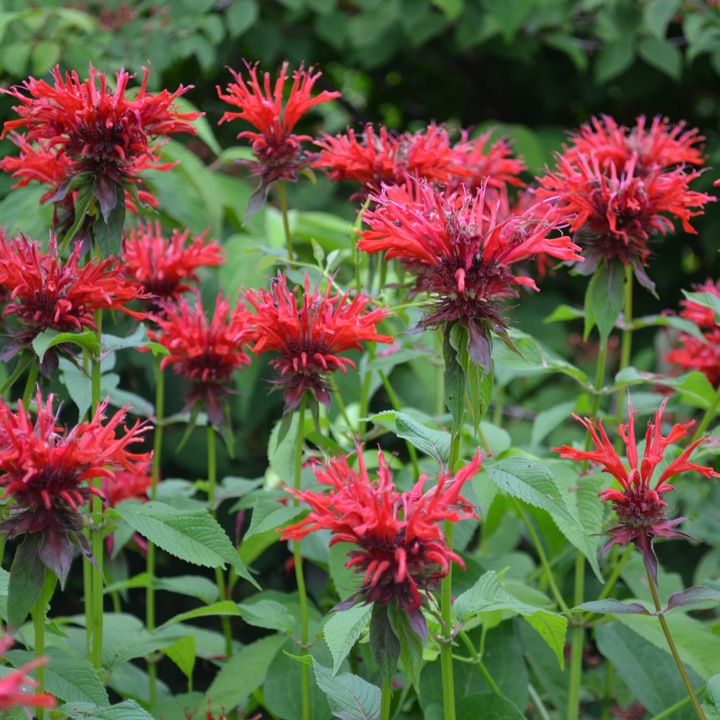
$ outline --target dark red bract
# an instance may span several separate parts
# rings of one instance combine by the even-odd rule
[[[340,542],[354,543],[359,549],[349,551],[346,566],[363,575],[363,588],[356,594],[368,603],[388,604],[397,598],[398,607],[410,611],[421,607],[423,593],[437,586],[440,579],[448,574],[451,561],[465,567],[459,556],[446,546],[441,525],[446,520],[453,522],[475,516],[473,509],[460,495],[463,484],[479,471],[482,460],[480,453],[454,476],[442,472],[433,488],[423,493],[428,477],[423,474],[410,492],[398,492],[383,454],[379,453],[379,468],[377,481],[370,480],[360,450],[358,450],[358,470],[350,469],[348,457],[336,458],[316,468],[317,481],[330,487],[329,492],[302,491],[288,490],[310,506],[311,512],[302,522],[281,530],[283,539],[298,541],[314,530],[329,529],[332,534],[330,545]]]
[[[655,469],[662,462],[665,448],[682,439],[693,422],[683,425],[676,423],[665,438],[662,434],[662,417],[667,398],[655,412],[655,419],[648,422],[644,455],[640,463],[634,429],[634,410],[630,398],[628,404],[628,424],[619,426],[620,435],[627,448],[627,457],[630,467],[629,473],[607,436],[600,420],[597,424],[592,419],[575,417],[589,430],[595,447],[595,451],[582,451],[565,445],[560,448],[552,448],[563,458],[570,458],[576,461],[590,461],[598,463],[621,484],[622,490],[608,488],[598,493],[603,502],[611,500],[619,522],[606,532],[611,537],[602,550],[601,556],[616,544],[624,545],[632,541],[642,552],[645,565],[657,584],[657,560],[652,543],[656,537],[675,537],[692,538],[674,528],[687,518],[682,517],[671,520],[665,517],[666,503],[662,496],[675,488],[668,483],[673,477],[683,472],[696,471],[707,477],[720,477],[712,468],[690,463],[689,457],[698,445],[709,438],[701,438],[691,444],[675,459],[670,463],[653,485],[652,478]]]
[[[256,312],[250,321],[253,326],[254,353],[275,351],[280,354],[270,364],[280,373],[280,379],[275,382],[286,391],[284,396],[287,411],[297,406],[306,391],[312,393],[318,401],[330,407],[330,388],[325,378],[328,374],[338,369],[347,374],[347,366],[355,368],[354,361],[340,355],[344,351],[361,348],[361,341],[394,342],[391,336],[378,335],[376,325],[389,314],[386,309],[376,308],[367,313],[368,298],[362,294],[351,299],[350,294],[331,296],[331,286],[322,294],[316,286],[311,289],[309,279],[306,275],[302,304],[299,308],[297,293],[288,290],[286,277],[279,274],[272,282],[270,291],[263,289],[246,291],[245,296]]]

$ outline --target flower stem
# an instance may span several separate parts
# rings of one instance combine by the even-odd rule
[[[360,418],[366,418],[368,413],[369,405],[369,395],[372,376],[372,371],[366,369],[361,389],[360,406]],[[363,419],[359,420],[359,433],[360,441],[364,437],[367,425],[367,421]]]
[[[352,425],[347,413],[346,407],[343,401],[334,377],[331,373],[329,379],[333,392],[333,396],[337,402],[342,416],[349,430],[352,431]]]
[[[355,273],[356,292],[360,295],[362,288],[361,276],[362,254],[358,246],[358,242],[360,234],[360,230],[362,223],[362,218],[370,203],[370,198],[368,198],[360,210],[353,227],[353,232],[351,235],[351,255]]]
[[[604,695],[602,703],[601,716],[601,720],[610,720],[611,714],[611,708],[613,697],[613,679],[614,671],[612,662],[607,659],[606,666],[606,675]]]
[[[570,674],[568,702],[568,710],[567,714],[568,720],[577,720],[579,713],[579,699],[582,674],[582,658],[585,630],[583,624],[578,624],[572,627],[571,642]],[[576,558],[574,600],[576,606],[582,604],[584,597],[585,556],[578,551]]]
[[[611,575],[597,600],[602,600],[609,596],[612,591],[629,556],[634,546],[629,544],[624,553],[615,567]]]
[[[705,715],[700,705],[680,658],[665,618],[663,614],[659,614],[658,617],[670,649],[678,668],[686,688],[690,699],[695,709],[700,720],[707,720]],[[647,571],[648,582],[651,590],[656,611],[660,612],[662,608],[658,597],[657,590],[652,575]]]
[[[30,352],[27,352],[19,358],[15,369],[5,382],[0,388],[0,395],[3,395],[14,383],[34,359],[34,355]]]
[[[102,531],[103,515],[102,498],[95,493],[91,499],[93,520],[92,525],[92,552],[97,566],[93,565],[91,569],[92,583],[92,603],[93,607],[92,616],[92,664],[98,673],[102,668],[103,620],[103,535]],[[101,402],[101,359],[93,356],[92,363],[92,404],[90,414],[91,418]],[[102,330],[102,309],[95,309],[94,314],[98,344],[101,344]],[[98,492],[102,492],[102,477],[92,478],[92,485]]]
[[[622,334],[621,356],[620,363],[620,370],[627,368],[630,365],[632,345],[632,336],[633,292],[633,268],[629,264],[625,269],[625,293],[624,322],[625,328]]]
[[[545,570],[552,593],[558,605],[564,612],[568,612],[569,608],[556,584],[553,573],[546,554],[539,537],[522,506],[517,498],[511,497],[512,500],[521,518],[525,524],[532,539],[542,566]]]
[[[164,375],[160,367],[160,357],[156,357],[155,361],[156,367],[156,394],[153,463],[152,461],[150,499],[155,501],[160,470],[163,431],[164,399]],[[153,585],[155,577],[155,544],[148,540],[147,547],[147,573],[150,579],[150,583],[146,591],[146,628],[151,634],[155,628],[155,590]],[[156,703],[157,681],[157,665],[152,658],[148,658],[147,666],[149,682],[150,708],[154,707]]]
[[[307,597],[304,579],[301,554],[299,541],[294,542],[294,558],[296,578],[300,600],[302,629],[301,638],[301,656],[307,655],[308,633],[308,612]],[[294,487],[296,491],[301,489],[301,477],[305,411],[306,407],[306,395],[303,394],[298,411],[297,447],[296,449]],[[310,720],[310,699],[309,668],[307,664],[303,662],[301,668],[302,716],[303,720]],[[294,507],[299,507],[299,499],[296,495],[293,503]]]
[[[467,633],[461,630],[458,635],[469,651],[474,663],[478,668],[494,694],[501,695],[501,691],[482,661],[481,657],[477,652]]]
[[[35,639],[35,658],[39,659],[44,656],[45,648],[45,635],[46,601],[47,575],[50,570],[45,569],[45,577],[42,588],[32,610],[32,617]],[[44,693],[44,665],[39,665],[35,670],[35,680],[38,684],[37,693]],[[44,720],[45,716],[45,711],[43,707],[38,707],[36,716],[37,720]]]
[[[502,427],[504,406],[506,395],[506,388],[503,384],[497,390],[495,406],[493,414],[493,424],[499,427]]]
[[[550,716],[542,701],[542,700],[532,684],[528,684],[528,691],[530,696],[530,700],[534,706],[540,719],[541,720],[551,720]]]
[[[284,181],[282,180],[278,180],[278,191],[283,221],[283,224],[289,261],[293,259],[293,252],[292,239],[289,226],[287,202]]]
[[[380,716],[380,720],[390,720],[390,713],[392,697],[392,685],[383,679],[382,684],[381,709]]]
[[[720,401],[720,384],[711,401],[710,405],[706,411],[701,422],[691,440],[690,445],[697,440],[703,435],[709,424],[715,415]]]
[[[686,697],[651,718],[649,720],[664,720],[669,717],[671,717],[676,712],[684,707],[691,702],[691,697]],[[704,692],[707,686],[703,686],[698,692],[699,695]]]
[[[24,408],[27,412],[30,399],[38,377],[38,369],[36,363],[31,363],[29,373],[24,391],[22,400]]]
[[[216,483],[216,455],[215,432],[212,425],[208,423],[207,428],[208,477],[208,500],[212,517],[216,519],[216,510],[214,506]],[[223,614],[221,621],[225,642],[226,659],[230,659],[232,655],[232,631],[229,617]],[[227,600],[223,568],[220,566],[215,568],[216,583],[218,588],[219,596],[221,601]]]
[[[391,405],[397,413],[401,410],[397,397],[387,377],[383,371],[379,370],[379,374],[384,387],[388,395]],[[417,452],[410,441],[406,440],[406,444],[413,467],[413,471],[414,479],[417,480],[420,475]]]

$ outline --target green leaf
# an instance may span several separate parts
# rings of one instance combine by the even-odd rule
[[[62,332],[52,329],[47,329],[37,335],[32,342],[35,351],[41,363],[47,350],[62,343],[71,343],[79,345],[87,350],[93,355],[97,355],[100,349],[95,332],[91,330],[86,331],[82,333]]]
[[[293,412],[289,425],[283,429],[283,419],[277,421],[270,435],[268,446],[268,461],[272,469],[279,477],[290,485],[294,477],[298,435],[298,428],[299,416],[297,412]],[[281,436],[281,428],[285,434]]]
[[[449,21],[453,21],[459,18],[463,14],[465,0],[431,0],[432,4],[442,11]]]
[[[121,517],[139,533],[173,556],[194,564],[215,568],[230,563],[239,575],[259,588],[222,528],[210,515],[206,510],[190,511],[176,510],[160,502],[151,501],[147,503],[126,502],[118,504],[115,509]]]
[[[11,627],[20,628],[25,620],[44,587],[45,581],[45,566],[40,559],[39,552],[42,536],[38,533],[26,534],[23,543],[17,548],[10,571],[7,604],[8,623]]]
[[[651,0],[645,6],[643,10],[643,14],[645,25],[649,32],[655,37],[659,39],[664,39],[666,35],[669,23],[675,14],[680,4],[680,0]]]
[[[615,384],[614,389],[620,389],[639,384],[647,384],[664,386],[675,389],[681,396],[683,401],[703,409],[708,409],[716,392],[703,372],[695,371],[674,377],[668,377],[663,375],[641,371],[633,367],[629,367],[617,373],[615,377]]]
[[[457,704],[456,713],[457,720],[478,720],[478,718],[497,720],[525,720],[525,717],[511,701],[502,696],[491,693],[477,693],[464,698]]]
[[[683,293],[687,300],[710,309],[714,311],[716,323],[720,323],[720,297],[708,292],[690,292],[683,290]]]
[[[366,605],[358,604],[346,610],[334,612],[330,614],[323,628],[324,639],[333,657],[333,675],[337,673],[348,654],[365,629],[369,621],[371,613],[371,607]]]
[[[546,44],[566,54],[574,64],[576,69],[580,72],[585,72],[589,64],[588,56],[581,46],[581,42],[576,38],[570,35],[559,32],[548,34],[544,39]]]
[[[31,61],[34,75],[39,76],[43,74],[49,69],[56,65],[60,57],[61,49],[57,43],[47,40],[41,40],[32,48]]]
[[[389,607],[375,602],[372,607],[369,631],[369,643],[372,654],[384,681],[391,685],[396,670],[401,651],[400,642],[392,627],[389,616]]]
[[[124,589],[153,587],[157,590],[162,590],[197,598],[208,604],[215,603],[218,599],[219,593],[216,583],[202,576],[195,576],[189,575],[155,578],[151,582],[151,577],[146,573],[141,573],[125,581],[108,586],[104,590],[104,595]]]
[[[420,673],[422,666],[424,645],[423,638],[413,630],[408,612],[403,609],[397,609],[393,603],[388,608],[388,615],[392,629],[400,644],[400,659],[408,676],[417,692],[419,692]]]
[[[421,424],[405,413],[392,411],[386,411],[367,418],[377,423],[394,424],[396,436],[411,442],[413,446],[432,457],[440,458],[443,462],[447,462],[449,458],[451,436],[447,432],[433,429]]]
[[[603,84],[612,79],[622,74],[632,66],[635,58],[635,53],[631,42],[625,39],[621,41],[607,45],[599,52],[595,64],[595,76],[596,80],[599,84]]]
[[[553,515],[557,515],[582,529],[582,527],[569,508],[549,469],[545,466],[529,459],[522,455],[516,455],[484,468],[488,475],[499,487],[515,497],[534,506],[547,511]]]
[[[343,720],[375,720],[380,717],[381,705],[381,690],[359,677],[350,673],[343,673],[336,676],[315,660],[313,666],[317,685],[325,692],[332,712],[334,716]]]
[[[51,659],[44,671],[45,690],[60,700],[67,702],[85,702],[105,706],[109,704],[108,696],[94,668],[86,659],[74,657],[59,648],[53,647],[47,647],[45,654]],[[18,650],[11,650],[6,656],[13,667],[17,668],[33,660],[34,653]],[[35,677],[34,671],[31,677]]]
[[[346,563],[348,560],[347,554],[352,550],[357,549],[355,544],[350,543],[336,543],[329,548],[329,573],[341,601],[346,601],[360,590],[363,584],[363,576],[352,568],[347,568]]]
[[[83,177],[82,183],[78,188],[78,193],[75,199],[74,206],[74,222],[63,238],[61,247],[65,249],[83,223],[87,212],[94,197],[95,178],[89,173]]]
[[[705,698],[706,704],[704,710],[708,716],[708,709],[712,710],[720,716],[720,675],[715,675],[708,681],[705,693]]]
[[[570,417],[577,404],[575,400],[561,403],[547,410],[540,411],[533,422],[531,438],[531,448],[537,448],[542,440],[565,420]]]
[[[588,285],[585,298],[585,320],[584,339],[587,340],[594,325],[597,324],[602,344],[606,343],[608,338],[614,327],[624,303],[625,275],[619,263],[615,262],[608,263],[604,262],[597,268]]]
[[[460,620],[466,620],[479,613],[485,613],[500,610],[508,610],[522,615],[555,652],[561,667],[564,665],[564,645],[567,628],[567,619],[561,615],[523,603],[507,592],[503,587],[495,571],[486,572],[471,589],[461,594],[454,603],[454,610]]]
[[[282,505],[274,500],[258,500],[254,508],[250,526],[244,537],[244,541],[255,535],[279,528],[295,518],[304,511],[302,508],[291,505]]]
[[[548,465],[564,499],[577,522],[570,523],[564,518],[556,514],[552,515],[553,520],[565,537],[586,557],[599,581],[604,583],[598,562],[598,535],[602,532],[603,510],[598,495],[603,486],[603,480],[600,474],[582,474],[577,463],[560,460],[549,460]]]
[[[585,311],[565,304],[561,304],[548,316],[543,319],[543,324],[548,324],[560,321],[565,321],[579,319],[585,317]]]
[[[456,427],[462,427],[465,405],[465,373],[460,360],[463,345],[467,343],[466,331],[458,322],[451,327],[446,326],[443,332],[444,388],[444,395],[445,403],[451,414]]]
[[[101,337],[101,345],[103,353],[129,348],[137,348],[148,347],[152,349],[155,356],[159,352],[167,355],[169,351],[164,346],[150,340],[144,325],[139,324],[129,336],[121,337],[103,333]]]
[[[259,15],[259,9],[256,0],[235,0],[227,9],[225,15],[231,37],[234,39],[240,36],[254,25]]]
[[[220,155],[222,149],[215,136],[212,127],[204,115],[199,115],[192,123],[197,133],[197,137],[201,139],[212,151],[216,155]],[[188,113],[197,112],[198,108],[189,101],[186,97],[181,95],[177,97],[173,100],[173,104],[178,111],[182,113]],[[231,8],[243,3],[243,0],[236,2],[231,5]],[[230,8],[227,9],[229,14]]]
[[[600,614],[642,614],[647,615],[651,613],[642,605],[638,603],[625,603],[613,598],[605,598],[607,599],[586,602],[573,608],[573,610],[583,610],[589,612]]]
[[[98,707],[90,703],[78,702],[69,703],[58,709],[63,713],[76,720],[154,720],[153,716],[151,715],[133,700],[126,700],[118,704],[107,707]]]
[[[287,638],[283,635],[271,635],[246,646],[232,656],[218,672],[206,694],[206,698],[211,701],[211,707],[214,712],[220,711],[224,708],[235,708],[263,684],[269,667],[278,651]]]
[[[494,380],[494,366],[488,369],[475,363],[470,356],[468,350],[468,332],[464,329],[464,341],[460,355],[461,364],[464,372],[466,389],[470,399],[471,412],[473,419],[473,428],[476,433],[483,417],[486,413],[492,399]]]
[[[236,607],[244,621],[253,626],[284,632],[292,632],[295,624],[295,619],[281,603],[272,600],[264,599],[251,604],[240,604]]]
[[[96,247],[103,258],[120,255],[126,212],[125,189],[122,184],[117,184],[115,188],[116,202],[106,221],[100,212],[93,225],[93,235]]]
[[[220,615],[241,615],[237,604],[232,601],[227,600],[215,603],[211,605],[199,608],[183,613],[172,618],[157,628],[157,632],[176,623],[195,618]]]
[[[649,37],[642,40],[639,46],[639,56],[649,64],[667,75],[678,82],[682,76],[683,58],[682,52],[672,43],[666,40],[655,37]]]
[[[599,625],[596,629],[596,642],[600,651],[613,665],[621,678],[638,701],[653,715],[659,714],[687,696],[686,690],[671,655],[654,646],[645,639],[617,622]],[[692,669],[686,667],[692,684],[696,689],[703,683]],[[651,622],[659,627],[658,618],[648,618]]]
[[[188,679],[191,679],[194,669],[196,657],[196,640],[191,636],[185,636],[176,641],[174,644],[164,648],[166,655],[172,660]]]

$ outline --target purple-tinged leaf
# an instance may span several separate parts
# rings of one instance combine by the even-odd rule
[[[122,190],[122,186],[118,186],[116,182],[106,175],[102,174],[98,174],[95,179],[94,194],[99,202],[101,212],[105,222],[107,225],[110,214],[116,205],[117,201],[116,186]]]
[[[39,557],[43,564],[47,567],[55,574],[59,581],[62,589],[64,589],[66,581],[72,561],[72,549],[70,541],[66,532],[56,530],[50,527],[46,529],[43,535],[43,542],[39,550]]]
[[[39,556],[39,551],[42,538],[40,533],[26,534],[24,541],[16,551],[10,572],[7,606],[8,612],[8,622],[11,627],[18,628],[23,624],[27,616],[43,589],[45,581],[45,567]]]
[[[709,588],[705,586],[693,586],[681,592],[675,593],[670,596],[668,600],[668,604],[665,611],[673,608],[692,605],[707,601],[712,601],[720,603],[720,591]]]
[[[652,614],[645,607],[638,603],[625,603],[613,598],[605,598],[607,599],[586,602],[572,609],[575,610],[583,610],[600,614],[640,614],[647,615]]]
[[[393,628],[389,617],[388,606],[374,604],[369,629],[369,642],[372,654],[384,680],[391,685],[396,670],[401,651],[401,643]]]

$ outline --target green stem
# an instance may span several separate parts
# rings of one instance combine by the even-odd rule
[[[571,653],[567,720],[576,720],[579,716],[579,699],[582,674],[582,658],[585,630],[583,624],[578,624],[572,627],[571,642]],[[576,558],[574,600],[576,606],[582,604],[584,597],[585,559],[584,555],[578,551]]]
[[[461,630],[458,635],[465,645],[473,658],[472,662],[477,666],[483,676],[493,692],[498,695],[502,694],[500,689],[492,677],[487,668],[482,661],[481,655],[477,653],[473,644],[466,632]]]
[[[307,655],[308,635],[308,610],[307,597],[304,579],[301,554],[299,541],[294,542],[294,558],[296,579],[300,598],[302,630],[301,637],[301,656]],[[295,462],[294,490],[298,491],[301,487],[301,477],[306,401],[306,395],[303,394],[298,411],[298,420],[297,443]],[[310,699],[309,668],[306,663],[301,663],[302,720],[310,720]],[[294,499],[294,507],[298,507],[300,501],[297,495]]]
[[[623,555],[615,567],[603,590],[597,600],[602,600],[609,596],[613,589],[627,560],[630,555],[634,545],[628,545]]]
[[[23,395],[22,401],[25,411],[28,411],[29,402],[36,384],[38,373],[37,363],[31,363],[29,373]]]
[[[349,430],[352,431],[352,425],[346,411],[346,407],[343,401],[334,377],[331,373],[329,376],[330,384],[333,391],[333,396],[336,400],[342,416]]]
[[[445,413],[444,376],[444,365],[441,361],[436,368],[436,414],[439,416]],[[435,334],[436,342],[436,350],[439,358],[442,362],[443,356],[443,335],[442,330],[438,329]]]
[[[35,638],[35,658],[39,659],[43,657],[45,652],[45,635],[46,601],[47,575],[49,571],[45,568],[45,574],[42,588],[32,610],[32,616]],[[35,670],[35,680],[38,684],[37,693],[44,693],[44,666],[40,665]],[[36,716],[37,720],[44,720],[45,716],[45,709],[39,706],[36,710]]]
[[[14,383],[34,359],[34,354],[27,352],[19,358],[14,371],[0,388],[0,395],[3,395]]]
[[[632,337],[633,293],[633,270],[632,265],[628,265],[625,269],[625,284],[624,329],[622,335],[620,370],[627,368],[630,364],[632,345]]]
[[[528,684],[528,689],[530,700],[534,706],[541,720],[551,720],[550,716],[542,701],[542,700],[532,684]]]
[[[401,408],[398,399],[387,377],[383,371],[379,370],[379,374],[384,387],[388,395],[391,405],[396,412],[400,412]],[[406,444],[413,467],[414,480],[417,480],[420,475],[417,453],[414,446],[406,439]]]
[[[370,198],[368,198],[359,212],[353,227],[353,232],[351,235],[351,255],[355,273],[355,281],[357,294],[360,294],[362,290],[361,276],[362,254],[358,246],[363,215],[369,206],[370,202]]]
[[[381,707],[380,720],[390,720],[390,713],[392,697],[392,685],[383,679],[382,686]]]
[[[686,697],[676,703],[670,707],[649,719],[652,720],[664,720],[687,705],[691,702],[691,697]],[[698,695],[704,692],[707,686],[703,686],[698,692]]]
[[[715,415],[719,404],[720,404],[720,385],[719,385],[711,401],[710,405],[706,411],[701,422],[692,438],[690,445],[697,440],[703,435],[709,424]]]
[[[606,665],[606,675],[605,688],[601,712],[601,720],[610,720],[611,716],[611,709],[613,697],[613,676],[614,672],[613,665],[608,659]]]
[[[160,367],[160,357],[156,357],[155,361],[156,367],[156,393],[154,439],[153,462],[152,461],[150,499],[155,501],[156,497],[161,464],[161,456],[163,432],[164,398],[164,374]],[[146,593],[146,625],[148,632],[152,633],[155,628],[155,589],[153,584],[155,577],[155,544],[148,540],[147,547],[147,563],[146,567],[150,580]],[[150,708],[155,707],[157,694],[157,665],[152,657],[148,657],[147,665],[149,684]]]
[[[512,500],[521,518],[525,524],[530,534],[539,557],[541,564],[544,569],[547,576],[550,587],[556,602],[563,612],[567,612],[569,608],[556,584],[553,573],[546,554],[539,537],[536,532],[528,516],[517,498],[511,497]]]
[[[364,436],[366,431],[367,421],[363,418],[367,417],[369,406],[369,394],[372,375],[372,371],[366,369],[361,390],[360,405],[360,417],[364,419],[359,421],[359,433],[360,441]]]
[[[96,671],[100,672],[102,668],[103,620],[103,535],[102,531],[103,517],[102,498],[98,495],[93,495],[91,503],[93,519],[92,528],[92,552],[97,566],[92,565],[91,570],[92,602],[92,663]],[[101,359],[93,356],[91,373],[92,381],[92,394],[91,419],[97,410],[101,400]],[[101,343],[102,329],[102,309],[95,309],[94,316],[98,345]],[[102,477],[92,478],[92,485],[98,493],[102,493]]]
[[[288,259],[293,260],[293,252],[292,239],[289,226],[288,212],[284,180],[278,180],[278,191],[283,221],[283,225],[288,253]]]
[[[500,386],[497,391],[495,407],[493,413],[493,424],[502,428],[504,406],[506,395],[506,386]]]
[[[208,477],[208,500],[212,517],[216,519],[216,510],[214,506],[217,475],[216,466],[216,455],[215,432],[212,425],[208,423],[207,428]],[[230,659],[232,655],[232,631],[229,617],[223,614],[221,621],[225,642],[226,659]],[[218,588],[219,596],[221,601],[227,600],[225,582],[223,568],[219,566],[215,568],[216,583]]]
[[[658,617],[670,649],[678,668],[688,693],[689,698],[693,705],[700,720],[707,720],[707,719],[700,705],[680,658],[665,618],[663,614],[659,614]],[[660,612],[662,609],[652,575],[648,571],[647,574],[649,585],[651,590],[656,611]]]

